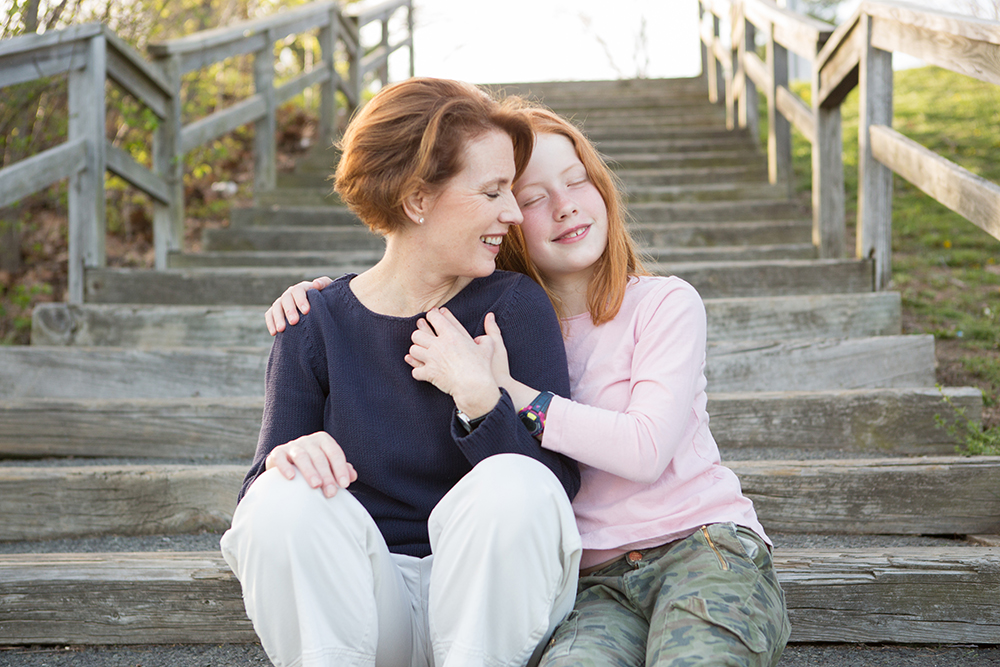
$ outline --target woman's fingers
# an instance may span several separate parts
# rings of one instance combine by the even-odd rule
[[[265,313],[265,322],[269,332],[272,336],[285,330],[286,325],[296,325],[300,318],[299,313],[305,314],[309,312],[310,308],[307,292],[311,289],[322,289],[332,283],[332,279],[326,276],[322,276],[311,281],[303,281],[287,288]]]
[[[317,432],[278,446],[269,454],[265,462],[265,468],[277,467],[287,479],[293,479],[296,470],[302,473],[310,488],[322,488],[325,497],[334,497],[338,487],[346,488],[357,479],[357,472],[347,460],[343,450],[327,432]]]

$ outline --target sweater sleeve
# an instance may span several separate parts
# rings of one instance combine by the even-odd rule
[[[520,378],[530,386],[562,396],[570,396],[570,387],[564,346],[558,321],[545,292],[529,279],[523,278],[510,297],[493,311],[503,335],[508,354],[512,376]],[[470,434],[465,434],[453,419],[452,432],[458,445],[472,466],[490,456],[503,453],[517,453],[539,460],[553,471],[564,487],[570,499],[574,498],[580,486],[580,474],[576,462],[562,454],[542,448],[521,421],[508,394],[503,389],[498,404]]]
[[[287,328],[276,336],[272,345],[265,375],[265,399],[262,423],[254,459],[243,483],[238,499],[242,499],[250,485],[265,469],[265,459],[275,447],[295,439],[324,429],[324,408],[329,386],[322,346],[312,345],[317,316],[303,316],[299,325]]]
[[[636,320],[634,355],[631,362],[628,407],[622,412],[594,407],[556,397],[550,404],[542,443],[544,447],[566,454],[587,465],[635,482],[651,483],[659,479],[688,434],[696,394],[703,389],[703,365],[705,360],[707,319],[703,302],[693,287],[681,281],[670,281],[644,302]]]

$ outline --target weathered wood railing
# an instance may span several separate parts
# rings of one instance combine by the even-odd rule
[[[165,268],[168,252],[182,248],[184,212],[183,173],[185,154],[244,124],[255,123],[255,192],[274,188],[276,177],[275,117],[279,105],[313,86],[320,86],[320,136],[327,141],[333,137],[338,91],[344,95],[349,113],[362,102],[362,90],[373,77],[382,85],[388,82],[388,56],[404,47],[409,49],[410,76],[413,72],[412,0],[391,0],[354,5],[343,11],[335,1],[317,2],[269,17],[202,32],[150,46],[151,63],[102,24],[88,24],[38,35],[28,35],[0,42],[0,88],[68,73],[69,128],[66,142],[0,170],[0,209],[69,177],[69,301],[76,304],[84,300],[85,268],[105,266],[105,170],[109,170],[152,198],[154,209],[154,242],[157,268]],[[226,108],[183,125],[182,76],[230,58],[253,54],[254,94]],[[152,141],[152,169],[145,167],[105,139],[105,82],[110,79],[155,114],[157,125]],[[275,87],[274,44],[285,37],[319,29],[320,63]],[[361,44],[361,28],[381,21],[381,41],[371,47]],[[391,44],[389,22],[401,10],[406,10],[404,36]],[[338,44],[344,55],[338,64]]]
[[[730,127],[741,126],[757,137],[757,88],[767,94],[769,175],[772,183],[791,181],[790,125],[794,125],[812,144],[813,239],[821,257],[839,257],[845,253],[845,213],[840,105],[855,86],[859,86],[859,171],[856,255],[875,260],[875,289],[883,289],[891,279],[892,172],[898,174],[995,237],[1000,238],[1000,188],[892,130],[892,52],[905,53],[935,65],[991,83],[1000,84],[1000,23],[888,1],[864,1],[850,19],[837,28],[775,6],[768,0],[704,0],[698,4],[702,22],[702,63],[712,101],[725,101]],[[788,89],[787,51],[794,52],[812,63],[811,106]],[[756,55],[756,31],[766,37],[766,60]],[[720,24],[729,21],[731,38],[728,43],[720,38]]]

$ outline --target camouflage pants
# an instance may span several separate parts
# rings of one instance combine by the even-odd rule
[[[630,554],[589,575],[581,575],[574,611],[557,629],[542,658],[539,667],[614,667],[719,665],[736,666],[772,666],[777,663],[790,632],[784,597],[776,578],[768,548],[752,531],[729,524],[714,524],[702,528],[686,538],[659,547]]]

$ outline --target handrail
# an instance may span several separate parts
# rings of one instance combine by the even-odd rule
[[[69,268],[68,302],[81,303],[85,297],[85,270],[105,266],[105,171],[112,171],[153,200],[156,268],[165,268],[168,252],[182,248],[184,215],[183,166],[186,153],[246,123],[255,123],[255,192],[262,192],[276,187],[276,112],[279,105],[312,86],[320,86],[320,137],[327,142],[334,138],[338,91],[346,97],[348,114],[361,105],[363,88],[373,76],[382,85],[388,84],[388,56],[402,48],[409,48],[411,77],[413,73],[413,0],[391,0],[355,4],[343,12],[335,0],[323,0],[288,11],[149,45],[150,62],[104,25],[93,23],[0,41],[0,88],[65,73],[69,76],[69,127],[67,141],[0,170],[0,208],[69,177]],[[254,94],[212,114],[183,125],[181,85],[183,75],[235,56],[253,54]],[[152,169],[138,163],[132,156],[108,143],[104,135],[105,81],[109,78],[156,115],[157,125],[153,139]],[[318,29],[321,58],[311,69],[275,86],[273,45],[288,36]],[[389,21],[405,8],[405,37],[390,45]],[[368,46],[361,43],[360,28],[381,21],[381,42]],[[338,44],[346,55],[345,67],[337,67]]]
[[[769,0],[707,0],[699,3],[700,18],[712,17],[712,30],[702,30],[702,61],[710,99],[726,103],[730,129],[738,125],[757,137],[757,86],[764,88],[768,103],[768,163],[771,183],[791,181],[790,124],[800,130],[812,144],[813,239],[821,257],[839,257],[845,253],[844,195],[840,106],[853,87],[860,87],[858,219],[856,257],[873,259],[875,267],[874,289],[883,289],[891,280],[891,219],[892,173],[896,173],[1000,240],[1000,186],[979,177],[892,130],[892,52],[906,53],[932,64],[994,84],[1000,84],[1000,23],[886,0],[865,0],[850,18],[832,31],[813,19],[774,6]],[[811,106],[788,90],[786,55],[790,49],[812,63]],[[720,40],[719,20],[728,14],[733,22],[729,46]],[[760,30],[767,39],[767,62],[756,56],[755,31]],[[735,54],[730,62],[716,55],[725,48]]]

